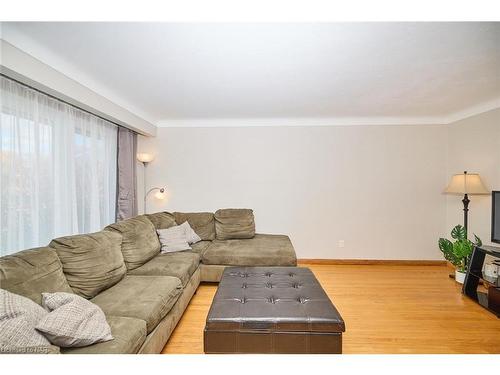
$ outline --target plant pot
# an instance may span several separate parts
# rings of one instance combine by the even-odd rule
[[[455,279],[457,283],[463,284],[465,280],[466,273],[458,270],[456,270],[455,273]]]

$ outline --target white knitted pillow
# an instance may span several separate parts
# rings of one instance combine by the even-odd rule
[[[28,298],[0,289],[0,347],[4,348],[9,347],[20,348],[50,346],[50,342],[39,332],[35,328],[39,321],[48,314],[43,308]]]
[[[36,329],[43,333],[52,344],[62,347],[80,347],[89,345],[100,342],[112,340],[111,329],[101,308],[89,301],[75,294],[60,292],[55,293],[42,293],[42,305],[50,312],[37,323]]]
[[[189,245],[186,233],[185,227],[178,225],[165,229],[161,229],[157,230],[157,231],[161,245],[161,253],[165,253],[176,252],[186,250],[190,250],[191,248]]]
[[[179,226],[184,229],[186,239],[189,244],[193,244],[198,242],[202,240],[201,239],[199,235],[193,230],[188,222],[189,221],[186,221],[180,225]]]

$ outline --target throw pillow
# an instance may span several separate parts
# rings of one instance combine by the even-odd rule
[[[50,342],[39,332],[35,328],[39,321],[48,314],[43,308],[28,298],[0,289],[0,347],[35,347],[50,346]]]
[[[198,242],[202,240],[201,239],[191,227],[187,221],[186,221],[179,226],[182,227],[184,229],[187,241],[189,244],[193,244]]]
[[[50,312],[41,319],[36,326],[36,329],[43,333],[52,344],[62,347],[78,347],[87,346],[95,343],[113,340],[111,329],[101,308],[89,301],[75,294],[59,292],[60,293],[42,293],[42,305]]]
[[[180,251],[187,250],[191,249],[187,240],[185,227],[179,226],[175,226],[170,228],[157,230],[161,245],[161,253],[167,253]]]

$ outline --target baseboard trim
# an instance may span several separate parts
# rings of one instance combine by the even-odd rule
[[[393,265],[424,266],[442,266],[447,265],[447,260],[389,260],[367,259],[298,259],[298,264],[326,265]]]

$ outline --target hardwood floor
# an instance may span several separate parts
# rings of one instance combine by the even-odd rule
[[[316,265],[300,264],[312,269],[318,279],[346,322],[346,331],[343,342],[343,353],[500,353],[500,319],[462,295],[460,286],[447,276],[451,269],[445,266],[353,265]],[[206,316],[217,287],[217,284],[201,284],[196,294],[164,349],[162,353],[203,353],[203,332]]]

